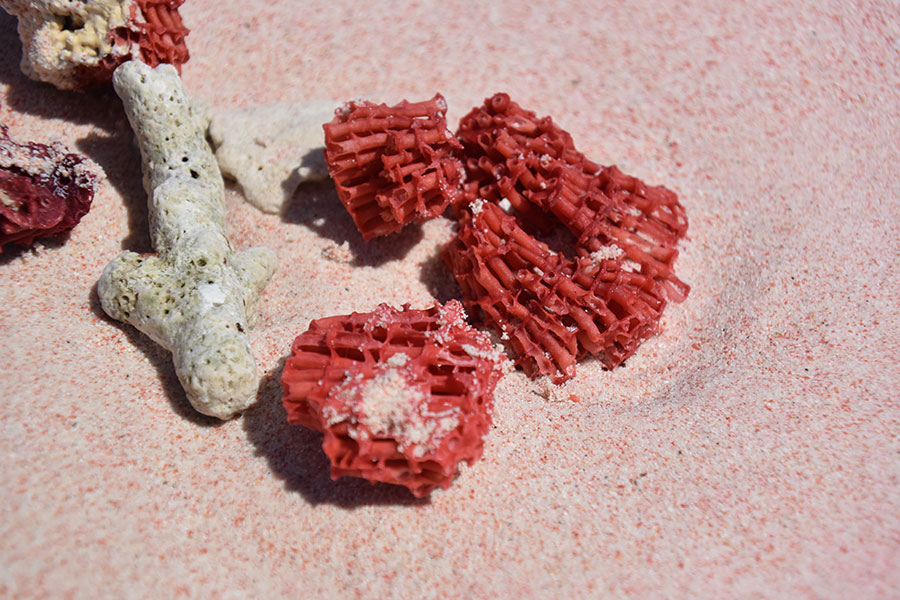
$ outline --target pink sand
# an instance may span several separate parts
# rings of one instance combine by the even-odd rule
[[[58,140],[93,157],[107,171],[92,211],[66,241],[0,257],[0,597],[307,597],[414,598],[749,597],[886,598],[900,590],[900,307],[900,18],[893,2],[720,2],[711,0],[615,2],[419,1],[400,11],[352,0],[221,2],[193,0],[182,9],[192,56],[182,75],[190,93],[224,107],[321,98],[425,99],[440,91],[449,99],[451,123],[494,91],[506,91],[522,105],[553,116],[588,156],[677,191],[688,211],[691,232],[676,269],[694,287],[686,302],[668,308],[661,333],[613,373],[586,362],[575,379],[558,389],[513,373],[498,386],[494,427],[482,461],[464,471],[452,488],[421,503],[399,488],[329,478],[317,435],[285,424],[278,378],[292,339],[314,318],[391,303],[423,306],[457,291],[435,253],[449,235],[448,221],[435,221],[396,237],[364,244],[328,186],[304,187],[284,216],[263,215],[230,190],[227,199],[232,238],[238,249],[265,243],[277,252],[281,266],[264,294],[252,342],[265,375],[257,404],[241,418],[220,425],[191,413],[166,353],[138,332],[104,317],[92,289],[104,265],[123,248],[150,250],[138,154],[116,95],[64,93],[22,77],[14,19],[0,12],[0,118],[18,139]],[[346,240],[348,262],[334,261]]]

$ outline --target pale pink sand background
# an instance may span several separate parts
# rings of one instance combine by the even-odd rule
[[[661,332],[620,369],[608,373],[589,362],[560,390],[513,373],[498,386],[494,427],[482,461],[464,471],[451,489],[416,503],[403,489],[329,478],[316,435],[284,424],[278,377],[291,341],[314,317],[373,308],[379,301],[420,306],[457,293],[436,252],[449,235],[448,221],[435,221],[365,246],[328,185],[303,188],[282,217],[262,215],[230,190],[227,199],[232,239],[238,248],[265,243],[277,252],[281,266],[263,297],[252,341],[264,375],[257,405],[239,419],[220,425],[190,412],[167,354],[143,336],[104,317],[92,289],[103,267],[123,248],[150,250],[139,160],[116,95],[63,93],[22,77],[13,19],[0,12],[0,117],[20,139],[58,140],[92,157],[107,171],[92,211],[66,241],[0,257],[0,594],[9,597],[393,597],[397,598],[752,597],[882,598],[900,595],[900,442],[898,309],[900,241],[900,20],[895,2],[465,2],[366,3],[348,0],[225,2],[191,0],[183,10],[192,58],[183,71],[188,92],[222,107],[322,98],[424,99],[439,90],[449,99],[451,124],[492,92],[505,90],[524,106],[554,117],[590,157],[677,190],[689,214],[691,234],[676,268],[694,288],[685,303],[668,308]]]

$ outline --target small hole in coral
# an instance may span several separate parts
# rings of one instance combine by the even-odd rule
[[[191,168],[190,173],[192,178],[197,179],[199,178],[199,173],[192,169]]]
[[[84,23],[77,20],[71,15],[65,15],[61,28],[64,31],[77,31],[83,27]]]

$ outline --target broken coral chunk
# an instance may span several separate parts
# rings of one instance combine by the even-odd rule
[[[688,295],[689,287],[676,276],[673,265],[678,254],[676,243],[686,235],[688,224],[685,211],[673,191],[661,186],[653,187],[623,173],[614,166],[603,167],[589,160],[577,150],[570,134],[558,127],[550,117],[539,118],[534,112],[523,109],[502,92],[486,99],[483,106],[475,108],[461,120],[458,137],[462,145],[467,177],[462,203],[479,199],[496,202],[506,198],[522,223],[541,234],[553,228],[554,219],[547,219],[547,212],[577,236],[581,255],[586,255],[602,247],[614,245],[622,250],[631,264],[637,265],[640,271],[661,283],[669,299],[680,302]]]
[[[493,347],[486,336],[467,325],[461,303],[455,300],[420,311],[405,306],[400,310],[382,304],[373,312],[330,317],[313,321],[307,331],[296,338],[282,375],[284,391],[283,401],[289,421],[324,433],[323,448],[330,460],[332,477],[350,476],[406,486],[417,497],[425,496],[437,487],[449,488],[461,461],[473,463],[482,455],[484,439],[490,427],[494,389],[506,358]]]
[[[326,180],[329,176],[323,153],[324,147],[322,124],[332,118],[334,103],[330,101],[315,101],[304,103],[284,103],[214,112],[208,129],[218,163],[223,175],[237,181],[246,199],[260,210],[269,213],[279,213],[290,200],[301,182]]]
[[[394,106],[361,101],[348,103],[336,110],[334,119],[325,125],[325,158],[340,199],[351,215],[365,240],[399,231],[408,223],[421,222],[440,215],[451,202],[455,202],[460,190],[462,166],[452,153],[460,146],[446,124],[446,101],[438,94],[430,100],[414,103],[404,101]]]
[[[496,204],[478,200],[462,210],[458,234],[444,249],[443,257],[462,289],[466,305],[472,315],[494,329],[513,351],[517,362],[529,376],[550,375],[557,384],[574,376],[576,362],[587,355],[597,355],[606,368],[614,368],[630,356],[644,340],[655,333],[666,299],[660,286],[651,277],[622,269],[622,254],[613,248],[598,249],[593,257],[566,257],[524,230],[513,216],[507,214]]]
[[[690,287],[675,274],[674,265],[678,252],[676,245],[686,232],[687,222],[684,210],[673,192],[662,186],[648,186],[638,179],[623,173],[615,166],[603,167],[590,166],[585,172],[585,165],[575,166],[565,165],[560,168],[555,182],[551,184],[549,193],[532,194],[531,198],[534,202],[554,215],[578,238],[579,247],[585,252],[594,252],[603,247],[614,246],[620,249],[628,264],[660,283],[668,299],[679,302],[687,297]]]
[[[140,148],[150,213],[151,241],[158,254],[150,257],[124,251],[105,268],[97,286],[103,310],[113,318],[132,325],[172,352],[175,370],[191,404],[198,412],[227,420],[255,401],[259,379],[247,332],[259,297],[275,268],[274,254],[266,248],[255,248],[235,253],[225,227],[224,183],[197,117],[192,111],[175,68],[164,64],[154,69],[136,60],[121,65],[114,74],[114,87],[122,100]]]
[[[18,143],[9,137],[7,127],[0,123],[0,253],[7,244],[30,246],[36,239],[50,237],[71,230],[90,209],[98,178],[96,173],[100,169],[90,159],[78,154],[70,153],[58,143],[46,145],[33,142]]]
[[[178,9],[185,0],[96,0],[89,2],[73,2],[65,0],[0,0],[0,7],[18,19],[18,30],[23,46],[21,69],[29,78],[49,83],[61,89],[76,89],[109,83],[117,66],[129,60],[140,60],[151,66],[167,63],[179,67],[190,58],[184,39],[190,31],[183,25]]]

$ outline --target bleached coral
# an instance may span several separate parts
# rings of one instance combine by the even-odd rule
[[[102,306],[111,317],[129,323],[172,352],[176,372],[193,407],[201,413],[225,419],[248,407],[255,400],[258,383],[256,363],[246,333],[260,294],[275,269],[275,257],[269,249],[259,247],[235,254],[225,231],[224,183],[197,117],[192,113],[175,68],[165,64],[154,69],[134,60],[117,68],[113,81],[137,137],[143,159],[144,185],[149,197],[151,240],[159,255],[147,257],[125,251],[106,267],[97,286]]]
[[[291,198],[299,185],[305,181],[325,180],[329,177],[323,154],[324,140],[322,125],[333,118],[336,102],[317,101],[305,103],[283,103],[217,112],[212,115],[209,132],[219,166],[225,176],[235,179],[240,185],[247,200],[262,211],[277,214]]]

